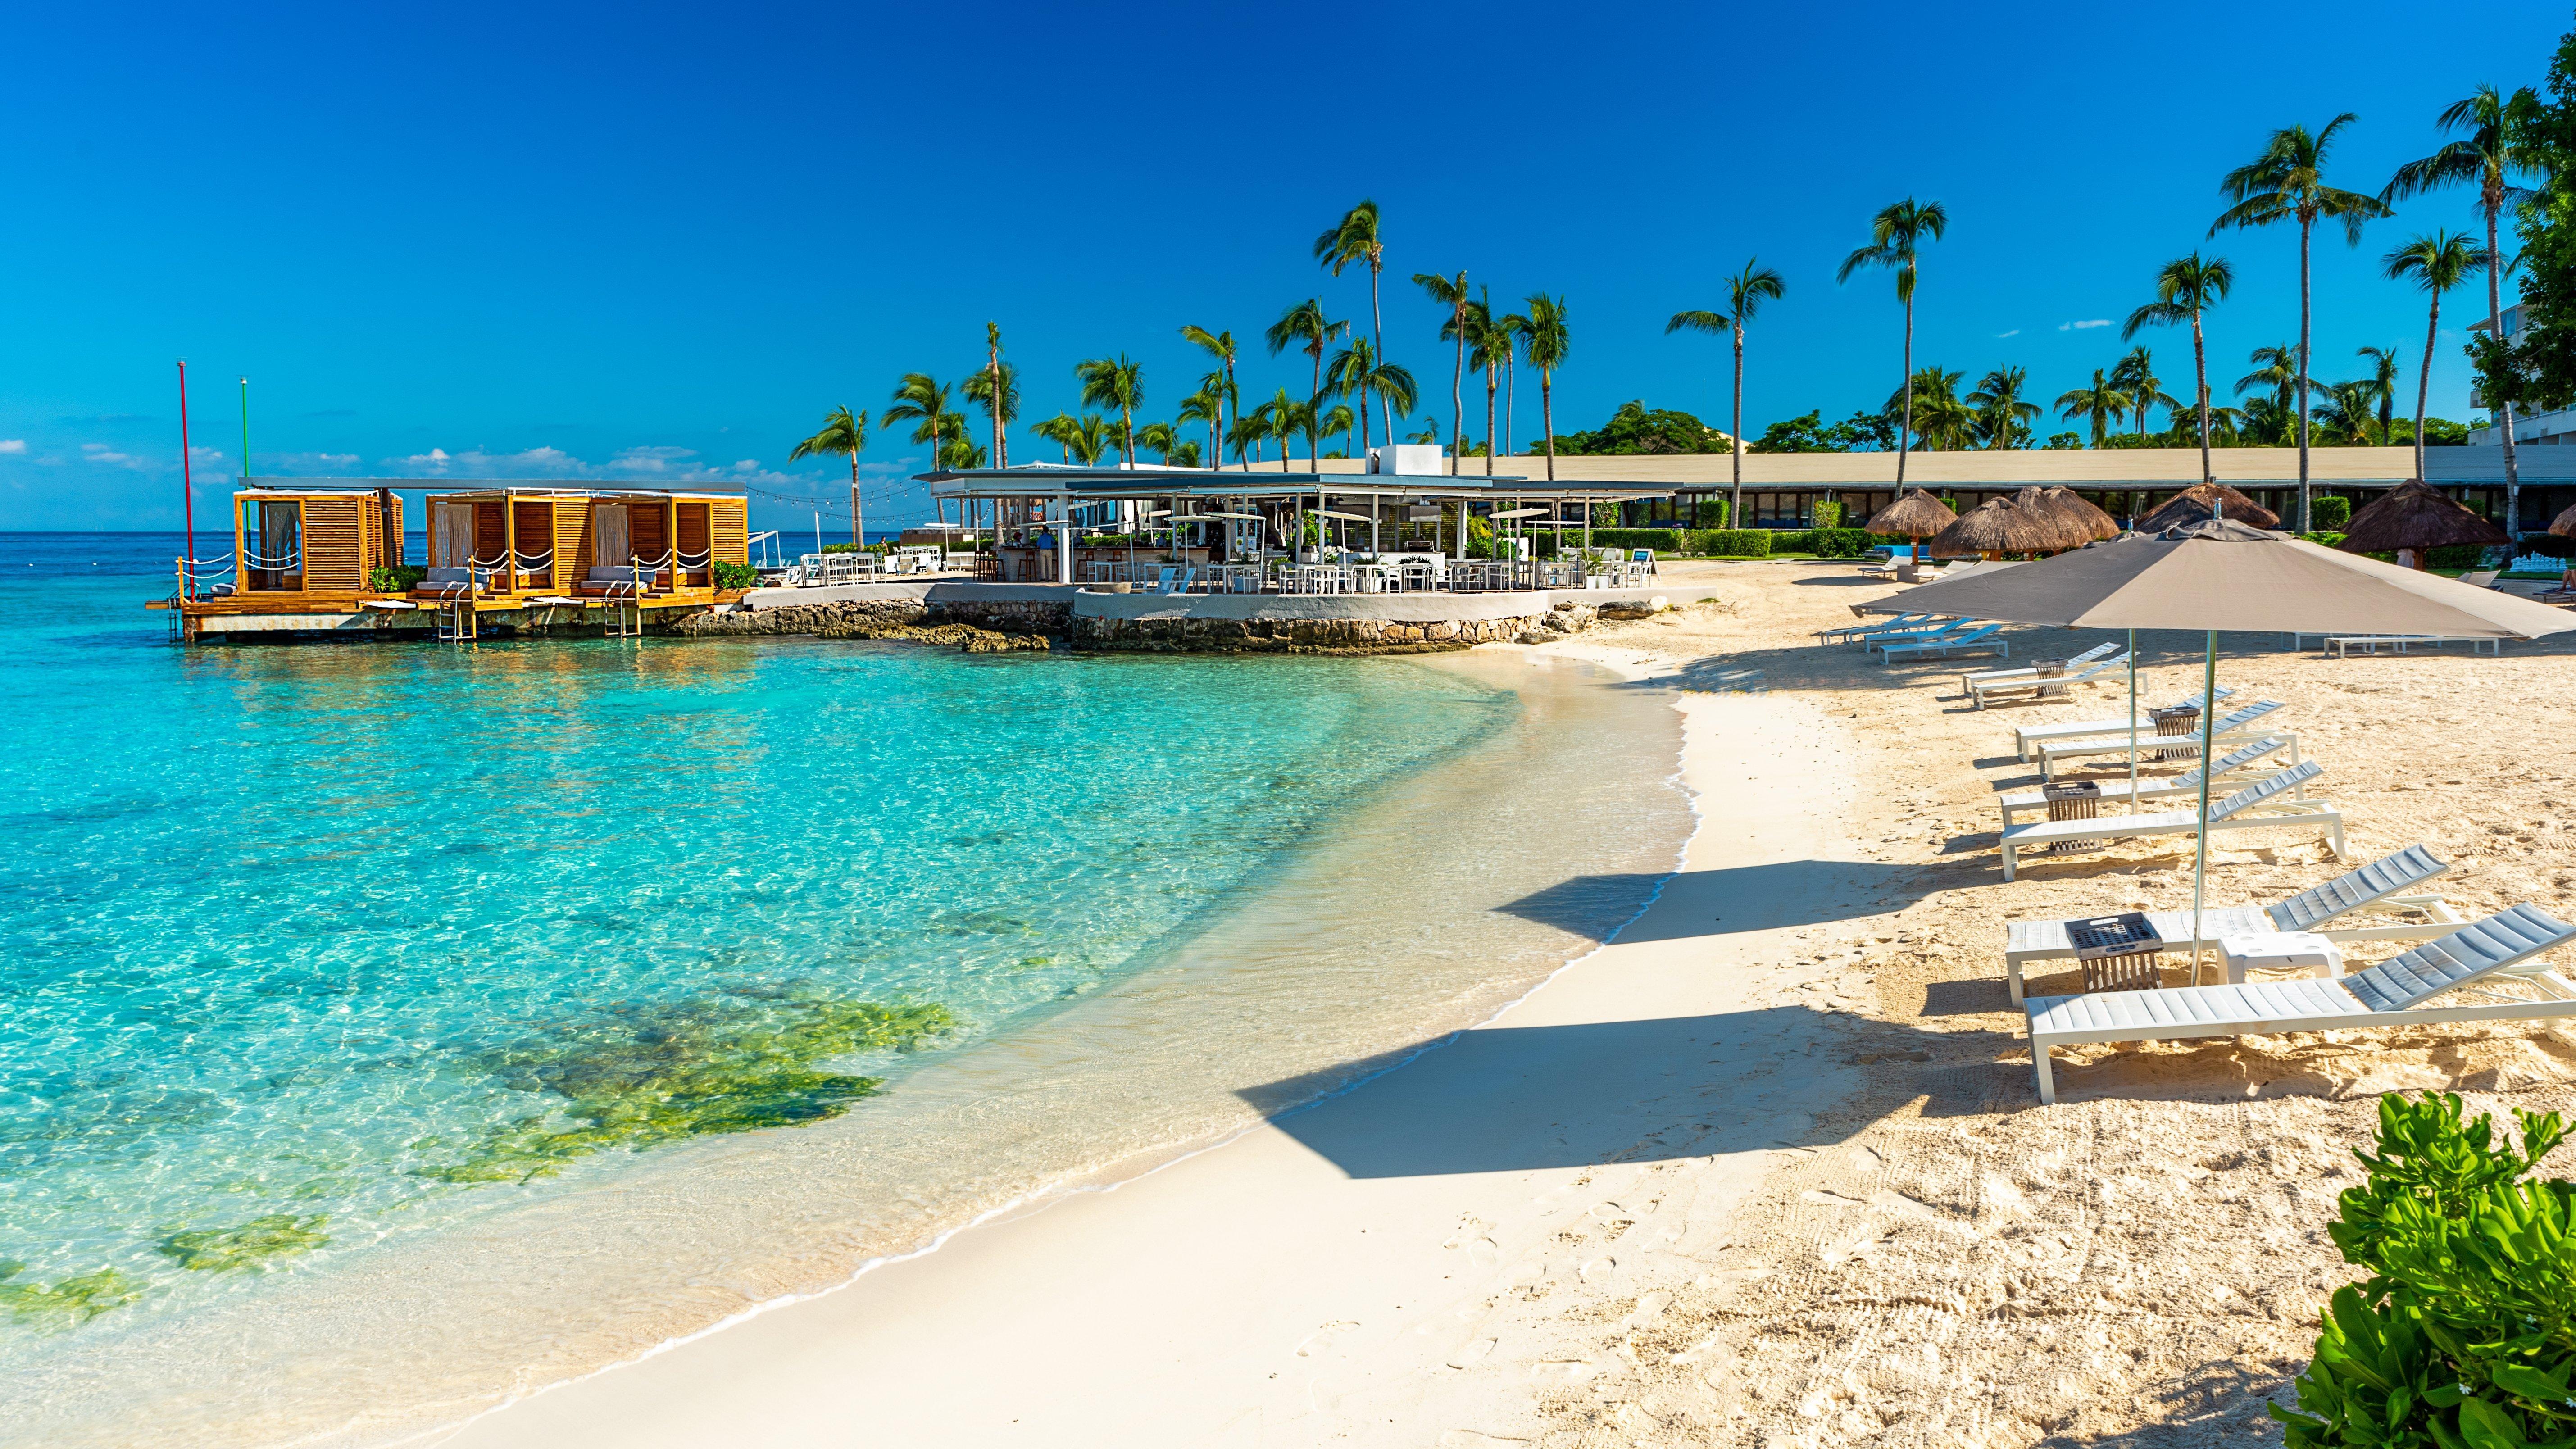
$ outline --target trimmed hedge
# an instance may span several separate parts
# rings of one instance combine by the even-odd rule
[[[2311,500],[2311,526],[2317,532],[2342,532],[2348,528],[2352,511],[2352,503],[2349,498],[2338,496],[2313,496]]]
[[[1837,501],[1820,501],[1811,504],[1811,525],[1814,530],[1821,532],[1840,530],[1844,514],[1844,505]]]
[[[1773,531],[1758,529],[1697,530],[1691,534],[1692,552],[1708,556],[1743,558],[1762,558],[1770,555],[1775,535]]]
[[[1644,548],[1667,554],[1678,554],[1684,551],[1684,536],[1681,531],[1666,529],[1595,528],[1589,534],[1593,546],[1625,549]],[[1568,543],[1572,545],[1579,542],[1579,535],[1569,532]]]
[[[1698,502],[1694,508],[1693,527],[1698,530],[1725,530],[1728,526],[1728,502],[1723,500]]]

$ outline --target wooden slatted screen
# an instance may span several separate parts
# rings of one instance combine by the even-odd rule
[[[638,501],[628,505],[632,552],[635,557],[649,560],[658,558],[669,549],[666,509],[669,505],[659,501]]]
[[[474,556],[476,560],[495,565],[500,564],[508,547],[504,505],[498,501],[474,503]]]
[[[512,505],[516,546],[521,555],[531,560],[540,558],[553,548],[555,543],[549,504],[539,502],[517,502]],[[558,573],[549,583],[561,580]]]
[[[355,592],[363,586],[367,503],[353,498],[309,498],[304,501],[303,518],[304,589],[309,592]]]
[[[569,588],[574,582],[586,577],[593,561],[593,540],[591,522],[591,505],[586,499],[555,503],[555,560],[554,583],[558,590]]]
[[[748,564],[747,501],[720,501],[710,505],[713,555],[715,559],[740,564]]]

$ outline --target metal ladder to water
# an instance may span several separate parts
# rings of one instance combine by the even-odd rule
[[[603,638],[639,638],[643,635],[641,601],[617,599],[606,600],[607,613],[603,626]]]
[[[437,639],[442,642],[470,642],[479,639],[478,616],[472,600],[468,598],[454,601],[440,601],[435,611]]]

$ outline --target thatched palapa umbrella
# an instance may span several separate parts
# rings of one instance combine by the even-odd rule
[[[1995,498],[1960,517],[1932,539],[1930,551],[1935,557],[1955,557],[1970,554],[1989,559],[2008,553],[2050,553],[2080,546],[2090,539],[2053,512],[2038,512],[2022,507],[2011,499]]]
[[[1936,535],[1957,521],[1958,514],[1924,489],[1913,488],[1869,519],[1865,527],[1869,533],[1907,538],[1913,545],[1913,555],[1919,560],[1922,554],[1922,540]]]
[[[2043,489],[2043,496],[2060,515],[2089,530],[2090,537],[2095,540],[2116,539],[2122,531],[2116,519],[2069,487],[2056,485]]]
[[[2421,480],[2411,480],[2391,490],[2353,515],[2340,548],[2353,553],[2399,551],[2401,564],[2421,568],[2424,550],[2442,546],[2507,544],[2512,541],[2502,529]]]
[[[2259,529],[2276,529],[2280,523],[2279,516],[2232,487],[2223,484],[2203,483],[2186,488],[2139,519],[2133,525],[2138,533],[2151,533],[2202,522],[2224,515],[2227,521],[2244,523]]]
[[[2546,531],[2551,535],[2563,537],[2576,537],[2576,504],[2557,515],[2548,526]]]

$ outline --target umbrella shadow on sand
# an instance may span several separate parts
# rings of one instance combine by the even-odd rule
[[[1799,901],[1799,924],[1865,919],[1911,904],[1937,890],[1954,888],[1956,882],[1940,883],[1920,866],[1841,860],[1795,860],[1660,876],[1641,873],[1575,876],[1497,908],[1507,914],[1601,940],[1599,902],[1605,898],[1634,900],[1659,880],[1662,884],[1654,909],[1618,930],[1620,942],[1638,942],[1722,936],[1739,929],[1764,929],[1781,924],[1770,903]]]

